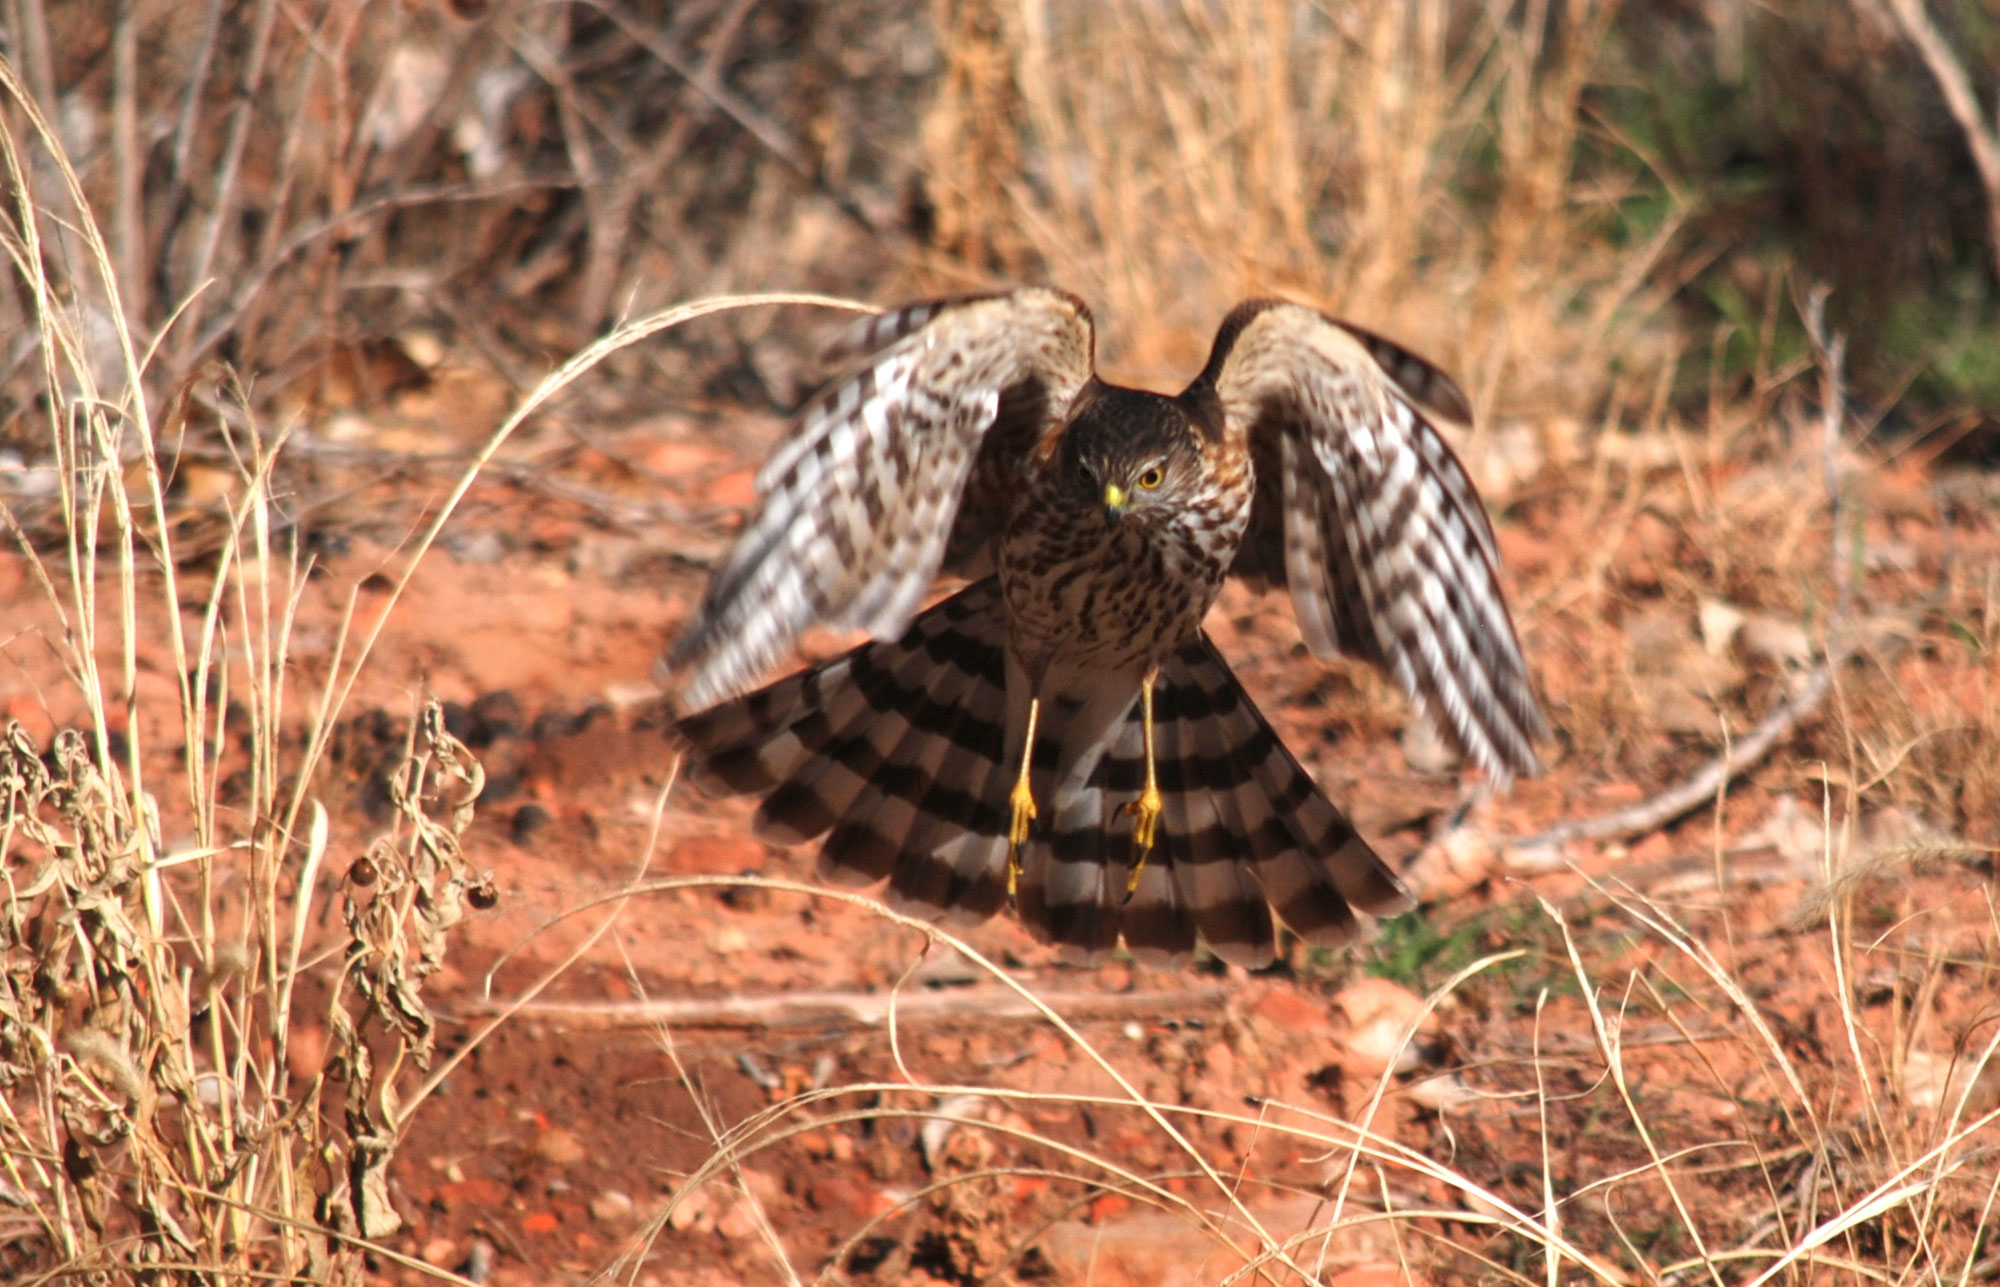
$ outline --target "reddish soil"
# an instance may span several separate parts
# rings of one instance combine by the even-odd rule
[[[1992,571],[2000,531],[1989,478],[1948,484],[1979,498],[1939,505],[1945,483],[1914,466],[1865,472],[1864,658],[1842,669],[1832,703],[1712,808],[1631,846],[1572,845],[1575,870],[1511,875],[1498,842],[1630,803],[1692,769],[1787,691],[1786,663],[1736,643],[1703,649],[1697,607],[1710,597],[1812,628],[1826,559],[1808,449],[1770,446],[1755,464],[1733,459],[1623,482],[1552,476],[1509,499],[1501,532],[1525,643],[1559,731],[1550,774],[1476,810],[1474,840],[1418,853],[1466,790],[1456,773],[1412,767],[1399,740],[1401,704],[1376,678],[1307,659],[1283,603],[1230,592],[1213,631],[1283,735],[1394,863],[1416,865],[1427,907],[1351,957],[1293,956],[1271,972],[1066,966],[1005,917],[966,938],[1066,1012],[1100,1056],[1154,1102],[1238,1118],[1173,1117],[1205,1160],[1278,1237],[1342,1220],[1292,1253],[1337,1284],[1472,1281],[1479,1258],[1540,1279],[1539,1260],[1456,1189],[1411,1169],[1351,1163],[1331,1118],[1364,1119],[1409,998],[1489,952],[1522,951],[1465,982],[1431,1017],[1372,1119],[1375,1130],[1533,1214],[1547,1173],[1574,1243],[1636,1275],[1621,1236],[1658,1267],[1695,1251],[1631,1124],[1631,1103],[1663,1152],[1751,1139],[1681,1173],[1705,1246],[1758,1246],[1760,1218],[1824,1219],[1936,1134],[1941,1114],[1910,1069],[1990,1038],[1995,940],[1990,863],[1940,854],[1856,885],[1841,966],[1864,1030],[1849,1037],[1825,916],[1790,934],[1785,919],[1821,880],[1821,799],[1869,845],[1945,833],[1995,835]],[[619,905],[600,898],[663,877],[765,874],[809,881],[810,857],[750,838],[747,805],[673,791],[653,668],[726,540],[775,421],[725,416],[708,425],[645,421],[577,445],[551,430],[519,449],[528,471],[482,481],[391,608],[398,551],[450,477],[377,476],[311,525],[317,556],[293,638],[290,684],[304,695],[325,675],[349,596],[360,628],[389,613],[316,793],[336,820],[336,854],[352,854],[386,820],[380,783],[420,695],[436,695],[488,774],[467,851],[500,896],[453,931],[445,968],[426,985],[447,1056],[485,1023],[615,913],[608,930],[524,1010],[487,1035],[415,1116],[390,1171],[405,1254],[501,1284],[580,1281],[609,1267],[644,1284],[767,1282],[833,1268],[852,1282],[1215,1282],[1241,1263],[1222,1238],[1252,1247],[1215,1184],[1138,1108],[1076,1101],[1124,1094],[1091,1057],[949,949],[849,901],[727,886],[643,890]],[[71,713],[38,636],[56,630],[16,554],[0,554],[0,595],[10,622],[0,706],[42,736]],[[1624,1045],[1627,1099],[1607,1073],[1555,910]],[[1755,1003],[1760,1031],[1647,915],[1671,917]],[[1802,1148],[1834,1140],[1856,1159],[1831,1196],[1800,1175]],[[903,980],[898,1035],[803,993],[878,1000]],[[154,652],[141,657],[141,719],[170,717],[171,674]],[[686,1179],[751,1122],[752,1149],[696,1192]],[[1913,1235],[1892,1212],[1853,1236],[1880,1255]],[[1217,1215],[1212,1235],[1112,1167]],[[308,1021],[294,1038],[295,1070],[309,1073],[326,1034]],[[732,998],[771,1007],[746,1017],[688,1008]],[[1667,699],[1694,705],[1711,732],[1674,723]],[[1364,968],[1397,982],[1384,993],[1350,990]],[[935,1087],[1002,1087],[1010,1096],[963,1099]],[[381,1281],[419,1281],[419,1271],[380,1260]],[[1804,1070],[1804,1098],[1785,1081],[1781,1058]],[[985,1124],[927,1128],[935,1111]],[[1369,1221],[1385,1205],[1432,1214]],[[362,434],[383,445],[391,415]]]

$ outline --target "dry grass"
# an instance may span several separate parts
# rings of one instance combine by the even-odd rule
[[[847,900],[952,949],[1036,1006],[1104,1089],[1055,1095],[1013,1085],[940,1083],[896,1056],[897,1079],[803,1090],[740,1122],[709,1121],[716,1145],[611,1270],[630,1281],[687,1203],[713,1204],[718,1187],[769,1227],[749,1168],[808,1134],[877,1130],[897,1118],[922,1123],[932,1182],[854,1230],[813,1281],[847,1282],[851,1255],[914,1211],[927,1211],[952,1233],[956,1270],[981,1280],[1032,1260],[1035,1241],[1106,1194],[1167,1215],[1189,1235],[1147,1234],[1203,1259],[1200,1281],[1322,1282],[1361,1253],[1378,1263],[1390,1245],[1406,1281],[1517,1283],[1978,1283],[2000,1268],[1991,1251],[2000,1127],[2000,1030],[1936,1056],[1938,1037],[1963,1019],[1939,997],[1962,972],[1936,954],[1908,975],[1908,993],[1893,1007],[1866,996],[1882,944],[1857,937],[1847,904],[1836,899],[1819,928],[1832,969],[1813,1047],[1792,1009],[1775,1016],[1738,972],[1753,959],[1727,960],[1659,903],[1607,888],[1619,929],[1579,935],[1553,903],[1539,904],[1546,980],[1535,994],[1526,1045],[1430,1085],[1384,1072],[1352,1121],[1312,1104],[1264,1099],[1245,1111],[1219,1111],[1149,1098],[1134,1086],[1137,1069],[1112,1058],[966,941],[856,899],[780,880],[694,878],[648,884],[635,893],[727,884]],[[1102,1133],[1119,1109],[1145,1124],[1174,1162],[1157,1171],[1133,1168],[1123,1152],[1038,1126],[1052,1106],[1095,1113]],[[1456,1163],[1399,1141],[1397,1102],[1441,1100],[1459,1132]],[[1042,1223],[1021,1229],[999,1215],[1009,1181],[1051,1182],[1072,1198]],[[1410,1044],[1424,1018],[1529,952],[1520,948],[1467,963],[1428,998],[1401,1035]],[[1320,1182],[1278,1181],[1254,1164],[1285,1152],[1311,1154]],[[1483,1139],[1496,1133],[1539,1140],[1539,1165],[1525,1165],[1518,1146],[1491,1155]],[[804,1272],[770,1236],[769,1272],[798,1283]],[[903,1260],[862,1272],[869,1281],[896,1281],[910,1254],[908,1238],[891,1238]],[[1232,1126],[1261,1145],[1247,1156],[1220,1142]]]
[[[1681,426],[1666,402],[1684,348],[1660,312],[1680,274],[1676,180],[1599,132],[1582,106],[1616,5],[1606,0],[1337,7],[991,4],[942,5],[946,61],[921,145],[937,235],[925,246],[891,238],[859,155],[814,160],[799,139],[856,135],[865,102],[772,121],[720,81],[755,6],[693,5],[655,41],[609,7],[563,29],[545,8],[476,33],[409,6],[128,13],[88,98],[109,139],[83,176],[34,104],[51,102],[66,10],[17,4],[41,63],[5,73],[7,210],[10,438],[47,486],[5,519],[53,612],[68,690],[44,696],[69,727],[47,748],[11,728],[0,752],[0,857],[10,878],[0,937],[0,1262],[21,1278],[358,1281],[366,1252],[442,1278],[394,1249],[385,1166],[440,1075],[424,987],[485,884],[462,848],[481,771],[429,709],[391,776],[395,823],[371,839],[315,801],[315,775],[384,620],[349,614],[325,682],[301,692],[287,654],[310,565],[283,484],[291,410],[362,397],[331,355],[444,317],[528,393],[463,466],[403,554],[386,613],[474,480],[524,418],[625,345],[743,302],[726,298],[646,317],[534,382],[522,355],[565,350],[627,305],[793,272],[773,233],[831,278],[844,255],[925,288],[1016,275],[1064,282],[1103,308],[1112,363],[1143,376],[1185,371],[1221,311],[1247,292],[1291,291],[1393,332],[1462,372],[1487,425],[1529,421],[1531,466],[1503,436],[1488,474],[1533,520],[1604,539],[1545,557],[1522,618],[1550,673],[1580,777],[1653,780],[1680,767],[1636,631],[1641,607],[1682,623],[1714,599],[1795,622],[1821,612],[1828,544],[1790,369],[1764,371],[1748,404]],[[1387,1111],[1410,1089],[1385,1075],[1357,1124],[1293,1102],[1202,1113],[1140,1093],[1136,1071],[1046,1013],[1100,1078],[1059,1105],[1125,1109],[1178,1158],[1160,1174],[1025,1122],[1022,1088],[947,1084],[896,1056],[903,1077],[796,1094],[746,1121],[711,1120],[715,1151],[673,1200],[731,1181],[756,1205],[743,1163],[811,1129],[905,1115],[954,1125],[931,1187],[906,1198],[959,1231],[965,1264],[1010,1273],[1041,1231],[977,1224],[978,1195],[1011,1175],[1154,1206],[1216,1248],[1216,1280],[1324,1281],[1360,1232],[1387,1227],[1411,1281],[1966,1284],[1991,1279],[1997,1039],[1958,999],[1991,990],[1995,934],[1924,951],[1857,901],[1916,850],[1878,850],[1857,876],[1829,842],[1817,1022],[1770,1012],[1761,961],[1720,916],[1696,931],[1644,898],[1604,890],[1626,939],[1577,932],[1552,904],[1529,1044],[1464,1075],[1471,1089],[1522,1105],[1503,1125],[1542,1142],[1534,1168],[1469,1124],[1460,1155],[1401,1143]],[[1976,835],[2000,813],[2000,713],[1991,684],[2000,583],[1975,569],[1932,598],[1885,564],[1876,590],[1930,614],[1883,614],[1819,744],[1837,823],[1895,803]],[[1230,1126],[1322,1159],[1303,1224],[1268,1224],[1269,1179],[1231,1170],[1208,1141]],[[205,528],[189,529],[177,451],[200,438],[221,462]],[[1967,652],[1967,687],[1933,695],[1903,659],[1945,637]],[[1750,713],[1786,679],[1775,662],[1711,686],[1708,712]],[[1498,957],[1468,963],[1430,1000],[1520,986]],[[1635,193],[1665,210],[1646,237],[1614,246],[1604,224]],[[139,119],[172,119],[166,179],[149,185]],[[289,1047],[308,1010],[330,1034],[323,1074]],[[211,51],[193,78],[146,65],[157,49]],[[468,121],[492,130],[498,169],[474,164]],[[649,112],[617,110],[635,61]],[[765,1220],[773,1274],[800,1278]],[[247,388],[217,358],[276,376]],[[1727,490],[1753,460],[1763,489]],[[940,934],[1010,988],[1014,977]],[[644,1246],[609,1267],[636,1278]]]
[[[175,390],[160,426],[124,316],[115,259],[62,147],[32,101],[6,79],[27,130],[0,135],[17,198],[1,235],[39,328],[51,481],[65,539],[47,551],[9,510],[5,524],[62,630],[58,647],[70,691],[42,694],[48,709],[73,722],[44,750],[13,724],[0,751],[0,856],[8,862],[0,999],[0,1155],[18,1217],[0,1245],[28,1280],[143,1272],[206,1279],[244,1274],[319,1282],[355,1280],[363,1253],[408,1260],[381,1242],[402,1224],[388,1196],[386,1169],[408,1116],[433,1087],[434,1023],[422,987],[444,962],[451,926],[495,894],[460,849],[484,775],[428,702],[387,782],[396,824],[333,871],[330,822],[313,786],[335,728],[388,613],[358,625],[351,599],[322,688],[295,694],[287,652],[309,565],[271,485],[284,437],[267,437],[227,376]],[[236,462],[223,531],[193,555],[179,549],[164,448],[203,414]],[[642,320],[584,351],[541,384],[493,434],[408,552],[388,610],[484,464],[535,408],[620,346],[745,301],[723,298]],[[289,1044],[308,1005],[330,1037],[322,1071],[296,1078]],[[168,688],[141,685],[141,666],[180,677]],[[52,254],[71,265],[59,291],[45,266]],[[819,296],[749,301],[842,304]],[[319,933],[331,905],[341,931]]]
[[[1402,337],[1464,376],[1478,410],[1576,410],[1600,405],[1617,366],[1657,367],[1656,328],[1677,220],[1670,213],[1647,243],[1614,251],[1601,235],[1609,212],[1634,195],[1672,194],[1668,181],[1606,139],[1586,148],[1582,91],[1593,81],[1615,2],[1466,5],[1437,0],[1336,10],[1264,2],[1213,8],[1120,2],[1083,6],[953,4],[965,37],[947,46],[954,61],[926,150],[949,249],[1016,275],[1046,275],[1104,307],[1113,360],[1142,374],[1184,372],[1216,318],[1248,292],[1290,292]]]
[[[293,693],[286,655],[306,570],[270,491],[281,439],[267,436],[230,386],[178,390],[163,425],[143,383],[143,354],[124,326],[123,277],[61,146],[10,78],[26,130],[0,133],[15,196],[3,233],[18,293],[30,300],[45,383],[50,480],[66,540],[40,548],[9,512],[8,527],[62,631],[56,646],[71,689],[43,698],[74,722],[44,750],[11,725],[0,758],[8,884],[0,993],[0,1158],[17,1212],[5,1243],[16,1281],[142,1272],[192,1280],[247,1273],[340,1282],[356,1271],[355,1239],[384,1236],[398,1225],[383,1185],[405,1065],[427,1065],[434,1038],[422,987],[443,959],[445,933],[482,889],[459,848],[481,777],[431,707],[391,779],[396,824],[347,862],[330,855],[328,818],[309,791],[353,672],[338,665],[326,690]],[[162,446],[195,414],[212,415],[236,462],[224,533],[210,554],[183,559],[168,504]],[[331,1034],[327,1076],[294,1077],[294,1016],[314,1008]],[[313,929],[330,911],[343,925],[331,938]],[[141,684],[141,671],[178,677],[166,686]],[[67,265],[59,289],[47,265]]]

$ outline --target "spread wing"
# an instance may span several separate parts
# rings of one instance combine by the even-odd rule
[[[991,543],[1007,496],[1019,493],[1026,455],[1056,425],[1093,370],[1094,338],[1089,311],[1074,296],[1033,289],[915,304],[858,323],[834,343],[829,356],[847,368],[813,403],[755,480],[758,504],[711,583],[694,620],[669,654],[669,666],[681,673],[683,707],[697,710],[739,691],[786,654],[802,630],[815,623],[865,630],[880,640],[903,632],[949,556],[952,570],[978,576],[991,563]]]
[[[1227,433],[1248,444],[1258,482],[1249,527],[1233,571],[1255,584],[1287,584],[1305,640],[1321,658],[1343,653],[1370,660],[1392,676],[1457,748],[1498,782],[1540,771],[1533,743],[1548,734],[1498,581],[1498,556],[1487,515],[1468,475],[1436,428],[1436,421],[1471,421],[1465,397],[1445,374],[1393,344],[1299,305],[1259,299],[1239,306],[1224,320],[1206,369],[1189,393],[1209,385],[1220,400]]]

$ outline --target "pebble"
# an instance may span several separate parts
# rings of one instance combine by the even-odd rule
[[[617,1189],[607,1189],[598,1193],[589,1203],[589,1211],[593,1219],[603,1224],[614,1225],[629,1223],[635,1212],[635,1203],[629,1195]]]

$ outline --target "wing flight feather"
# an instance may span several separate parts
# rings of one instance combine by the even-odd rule
[[[895,638],[908,626],[935,579],[960,521],[976,532],[991,529],[990,515],[960,513],[963,498],[1005,495],[1020,484],[1016,472],[1020,454],[1056,425],[1092,372],[1094,331],[1082,301],[1056,290],[1030,289],[916,304],[856,323],[835,342],[830,355],[846,372],[815,398],[797,426],[756,477],[758,504],[710,585],[694,623],[675,645],[668,665],[681,675],[683,708],[699,709],[740,691],[787,653],[803,629],[815,623],[864,630],[879,640]],[[1010,426],[1004,450],[993,450],[985,437],[1003,417],[1003,406],[1022,409],[1036,423]]]
[[[1485,510],[1469,477],[1432,420],[1470,419],[1465,397],[1445,374],[1398,346],[1300,305],[1261,299],[1240,306],[1225,320],[1197,389],[1206,381],[1220,401],[1227,432],[1246,444],[1260,478],[1238,570],[1253,581],[1275,581],[1281,565],[1307,644],[1322,657],[1344,652],[1375,663],[1395,679],[1459,750],[1499,782],[1540,771],[1533,742],[1548,735],[1500,587],[1497,551]]]

